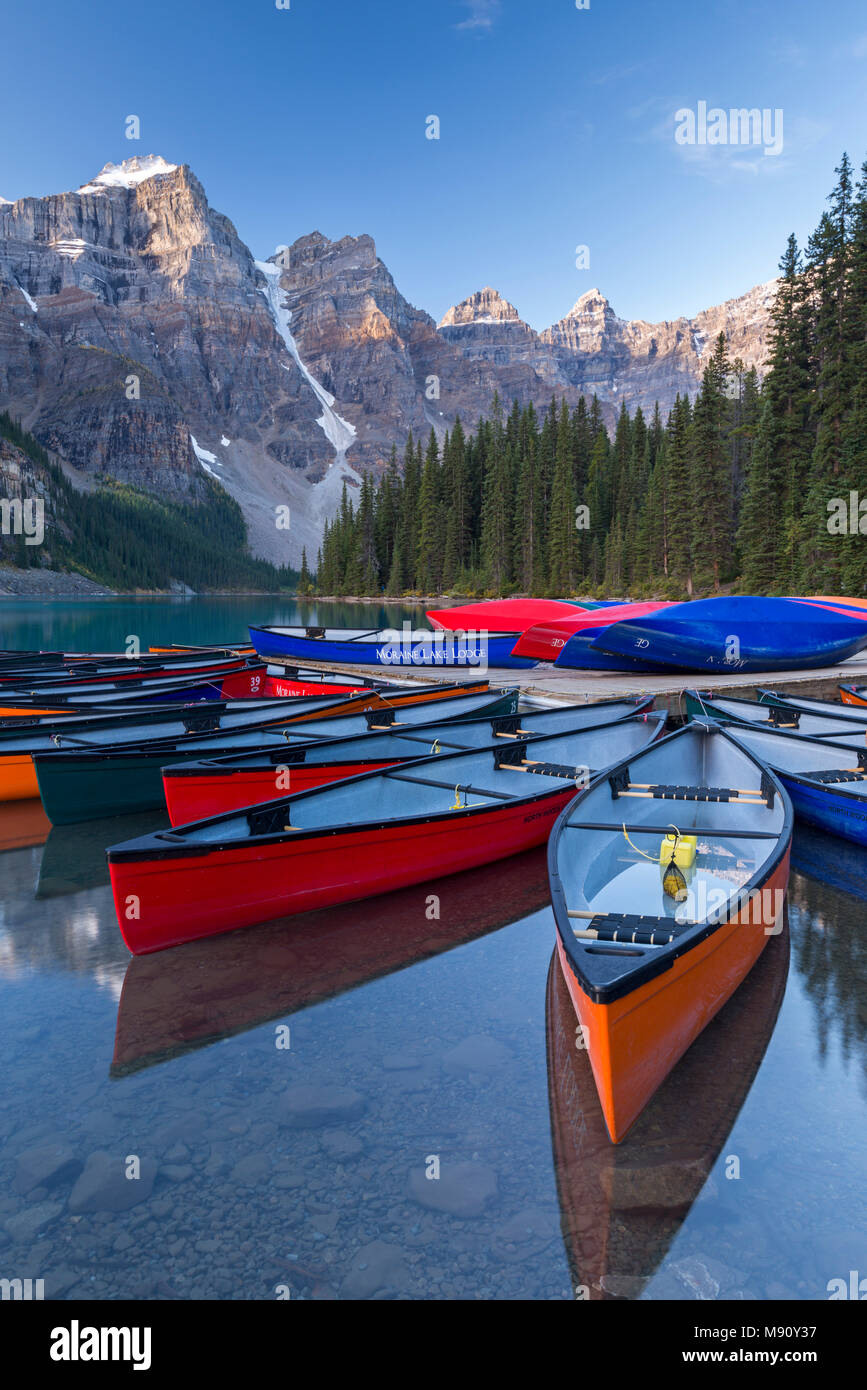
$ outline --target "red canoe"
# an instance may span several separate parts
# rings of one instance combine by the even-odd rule
[[[612,609],[597,609],[541,620],[523,633],[513,649],[512,655],[540,661],[554,662],[571,637],[577,632],[590,628],[610,625],[614,621],[625,621],[650,614],[673,605],[662,602],[648,602],[622,605],[616,609],[616,618],[612,618]]]
[[[162,769],[164,793],[171,824],[177,826],[310,789],[419,758],[435,750],[442,753],[494,744],[498,738],[507,739],[551,733],[566,733],[650,712],[653,695],[514,714],[492,709],[458,721],[434,715],[429,723],[408,726],[403,720],[386,732],[364,732],[312,742],[294,742],[292,748],[266,749],[167,766]]]
[[[428,610],[426,615],[433,628],[453,631],[522,632],[541,622],[588,611],[586,605],[564,600],[530,599],[505,599],[479,602],[440,610]]]
[[[144,954],[290,914],[360,899],[502,859],[544,842],[555,819],[590,770],[638,753],[657,735],[660,721],[639,716],[572,735],[523,740],[445,757],[431,757],[382,772],[373,772],[252,808],[131,840],[107,850],[118,925],[133,954]]]

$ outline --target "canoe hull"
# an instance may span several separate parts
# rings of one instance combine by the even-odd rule
[[[474,634],[471,640],[458,640],[445,632],[441,643],[431,637],[407,644],[386,640],[365,643],[317,638],[251,627],[250,635],[259,655],[269,661],[284,661],[294,664],[320,661],[390,670],[400,669],[435,670],[452,668],[484,670],[488,667],[511,669],[531,669],[535,662],[513,658],[511,653],[518,634]]]
[[[588,997],[573,970],[558,933],[557,944],[560,964],[585,1041],[608,1133],[614,1143],[619,1143],[677,1062],[744,979],[764,949],[769,936],[782,929],[783,902],[789,875],[789,847],[761,886],[762,895],[679,958],[667,970],[614,1002],[598,1004]]]
[[[862,618],[791,599],[737,597],[704,599],[680,605],[659,614],[615,624],[599,633],[594,644],[598,650],[642,659],[686,671],[767,672],[819,668],[843,662],[867,646],[867,631]]]
[[[571,786],[529,803],[509,803],[481,813],[475,810],[431,818],[322,833],[268,843],[244,843],[223,849],[173,856],[170,849],[160,859],[110,859],[109,866],[118,921],[127,947],[137,956],[288,915],[357,900],[476,867],[543,844],[557,816],[575,795]]]
[[[163,793],[171,824],[176,826],[273,800],[277,797],[292,795],[363,773],[395,766],[399,759],[387,761],[374,761],[288,766],[282,773],[276,768],[239,769],[219,775],[190,775],[174,776],[162,773]]]
[[[867,847],[867,798],[849,796],[834,787],[808,783],[786,775],[784,771],[777,769],[777,774],[790,796],[797,816],[806,823],[856,844]]]
[[[850,686],[840,685],[841,700],[843,704],[858,707],[867,707],[867,697],[863,694],[861,689],[854,686]]]

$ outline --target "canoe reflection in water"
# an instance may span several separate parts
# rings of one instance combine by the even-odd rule
[[[111,1075],[116,1078],[292,1013],[480,937],[545,907],[549,901],[545,851],[544,846],[476,870],[471,874],[460,873],[359,902],[298,915],[245,930],[180,946],[171,952],[132,957],[127,969],[119,1005]]]
[[[32,798],[27,800],[11,803],[0,803],[0,852],[36,846],[45,843],[51,829],[51,824],[44,812],[40,798]]]
[[[658,1268],[718,1158],[757,1073],[771,1037],[785,989],[789,963],[789,925],[771,939],[742,985],[695,1041],[619,1145],[611,1144],[601,1111],[587,1053],[575,1045],[577,1020],[555,951],[549,970],[546,1003],[547,1056],[552,1138],[563,1233],[574,1287],[588,1290],[581,1296],[594,1300],[637,1298]]]

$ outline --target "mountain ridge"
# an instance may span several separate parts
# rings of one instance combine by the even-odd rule
[[[344,482],[356,489],[364,472],[383,469],[392,447],[433,428],[440,439],[458,415],[470,426],[489,411],[493,395],[544,409],[554,394],[574,404],[597,393],[609,429],[622,403],[648,411],[658,398],[665,414],[678,391],[695,394],[716,333],[725,331],[732,354],[759,368],[765,354],[774,280],[701,313],[656,324],[620,319],[598,288],[585,292],[559,322],[537,333],[491,285],[452,306],[439,322],[404,298],[368,234],[331,240],[315,230],[258,261],[226,215],[214,209],[191,168],[149,154],[106,166],[75,191],[0,203],[0,407],[10,410],[54,453],[83,475],[103,475],[183,501],[200,499],[209,473],[240,503],[254,552],[276,563],[298,563],[303,545],[313,560],[324,521],[336,511]],[[279,520],[288,507],[288,530]]]

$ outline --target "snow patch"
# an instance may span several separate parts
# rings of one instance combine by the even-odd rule
[[[62,239],[51,243],[52,249],[59,254],[76,261],[84,252],[88,246],[87,242],[79,238],[69,239]]]
[[[697,356],[701,356],[704,347],[707,340],[707,336],[694,328],[692,331],[692,342],[693,348]]]
[[[190,439],[193,450],[198,460],[206,472],[211,476],[219,481],[218,475],[209,465],[214,464],[220,466],[215,455],[201,447],[194,436],[190,432]]]
[[[284,294],[279,285],[281,268],[270,262],[256,261],[255,264],[266,280],[266,288],[260,290],[267,302],[277,331],[299,369],[323,407],[323,414],[316,419],[338,456],[343,455],[352,443],[356,435],[356,427],[333,411],[334,399],[312,375],[301,359],[298,348],[289,328],[291,312],[284,303]]]
[[[17,287],[34,314],[38,312],[38,307],[35,301],[23,287],[18,282]]]
[[[118,164],[107,163],[93,181],[78,188],[78,194],[99,193],[108,187],[119,187],[130,189],[149,178],[174,172],[179,166],[167,163],[161,156],[149,155],[133,157]]]
[[[220,441],[221,447],[226,448],[230,446],[231,441],[226,437],[222,436]]]

